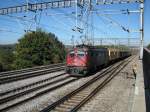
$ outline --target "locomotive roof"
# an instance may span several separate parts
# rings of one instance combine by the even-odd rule
[[[98,51],[96,50],[100,51],[98,50],[102,51],[106,51],[108,49],[106,48],[98,48],[94,46],[87,46],[83,45],[85,46],[76,46],[76,47],[69,50],[68,52],[70,52],[76,49],[77,50],[82,50],[80,51],[84,50],[85,51],[92,50],[96,51],[94,50]]]
[[[96,50],[107,51],[105,50],[112,51],[129,51],[127,50],[122,50],[115,48],[109,48],[103,47],[93,46],[87,45],[81,44],[83,45],[78,45],[74,48],[71,49],[67,52],[69,52],[76,49],[81,50],[86,50],[84,51],[91,50]]]
[[[81,44],[83,45],[78,45],[75,47],[81,49],[79,48],[83,49],[81,48],[90,49],[108,49],[104,47],[99,47],[87,45]]]

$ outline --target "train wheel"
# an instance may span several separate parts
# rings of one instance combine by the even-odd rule
[[[79,70],[77,69],[74,70],[75,73],[79,73]]]
[[[87,73],[87,71],[83,71],[83,75],[86,75]]]
[[[94,66],[94,71],[96,71],[97,70],[97,66]]]

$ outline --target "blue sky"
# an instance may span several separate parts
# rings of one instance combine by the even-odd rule
[[[112,11],[125,9],[134,10],[140,9],[138,4],[122,5],[119,4],[115,5],[95,6],[94,9],[98,9],[97,13],[93,11],[93,14],[94,38],[109,37],[114,38],[112,37],[124,38],[128,37],[139,38],[139,33],[130,33],[130,34],[122,30],[122,29],[118,26],[121,25],[132,30],[138,30],[139,28],[139,14],[137,13],[131,13],[129,16],[125,14],[119,14],[109,15],[108,17],[112,19],[114,21],[118,23],[119,25],[112,24],[108,18],[102,15],[98,11],[102,10],[114,10]],[[75,33],[72,29],[75,27],[76,23],[74,17],[76,15],[70,14],[75,11],[74,7],[71,8],[66,8],[43,10],[42,13],[40,12],[37,13],[38,26],[45,30],[45,31],[55,33],[62,42],[66,44],[70,44],[72,36],[74,36],[76,41],[80,42],[80,38],[78,37],[82,34],[78,33]],[[29,29],[31,30],[35,30],[35,20],[34,22],[35,13],[33,12],[29,12],[27,13],[21,13],[5,15],[0,15],[0,44],[9,44],[16,43],[23,35],[25,32],[23,31]],[[145,43],[146,46],[149,42],[150,44],[150,36],[149,38],[150,33],[149,29],[150,23],[150,13],[149,15],[150,7],[150,0],[145,0],[144,28],[144,33],[145,33],[144,37]],[[2,2],[1,1],[0,8],[2,8],[12,6],[20,5],[26,3],[25,0],[19,1],[21,0],[6,0]],[[49,0],[28,0],[32,3],[34,3],[44,1],[51,1]],[[80,22],[78,19],[78,24],[79,26]]]

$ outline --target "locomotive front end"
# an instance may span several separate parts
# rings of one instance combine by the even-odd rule
[[[71,52],[68,52],[66,59],[66,72],[72,75],[78,76],[82,76],[86,74],[87,72],[87,66],[88,58],[86,49],[80,49],[74,48],[76,49],[69,51]]]

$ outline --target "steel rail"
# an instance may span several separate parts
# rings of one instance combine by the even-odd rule
[[[50,68],[58,66],[63,66],[66,64],[64,63],[57,63],[59,64],[54,64],[43,66],[31,67],[33,68],[27,68],[19,70],[15,70],[11,71],[3,72],[0,73],[0,77],[11,76],[9,75],[14,75],[22,73],[31,72],[32,71],[39,70],[43,69]]]
[[[129,64],[132,60],[130,60],[132,59],[128,60],[128,62],[127,62],[121,67],[119,71],[116,71],[118,72],[113,75],[112,73],[109,77],[108,75],[108,78],[107,78],[99,85],[85,98],[77,105],[69,112],[75,112],[80,109],[83,105],[93,97],[102,89],[104,88],[102,87],[104,87],[116,76],[121,72],[123,68]]]
[[[0,108],[0,111],[5,111],[9,110],[9,109],[22,104],[26,102],[34,99],[38,97],[40,97],[40,96],[52,91],[62,87],[68,84],[77,80],[78,80],[78,78],[75,78],[71,79],[67,81],[57,85],[49,88],[38,93],[33,95],[34,96],[29,97],[15,103],[2,108]],[[33,92],[36,88],[32,90],[28,90],[30,91],[26,94]],[[24,95],[27,93],[22,93],[19,95]],[[1,102],[6,103],[4,101]],[[17,98],[16,96],[13,97]],[[14,99],[12,96],[11,98]],[[55,81],[54,83],[56,83]],[[38,88],[39,90],[39,87]]]
[[[54,109],[58,106],[62,104],[69,99],[75,95],[79,92],[86,88],[90,85],[92,84],[99,79],[105,76],[109,73],[110,75],[110,71],[106,71],[108,70],[105,71],[101,74],[95,77],[80,87],[68,94],[57,101],[47,107],[40,111],[41,112],[48,112]],[[112,66],[111,73],[113,73],[117,70],[119,69],[117,68],[125,62],[126,61],[121,61],[114,69]]]
[[[75,78],[75,79],[70,80],[61,84],[57,85],[53,87],[40,92],[32,96],[21,101],[15,103],[11,105],[9,105],[6,107],[0,109],[0,111],[6,111],[12,108],[13,107],[20,105],[21,105],[21,104],[34,99],[40,96],[49,92],[57,89],[61,87],[74,81],[79,80]],[[108,73],[111,71],[108,69],[112,68],[113,65],[112,65],[107,68],[105,69],[107,70],[102,71],[102,73],[100,74],[107,72]]]
[[[27,72],[21,74],[13,75],[8,76],[10,75],[6,76],[0,77],[0,80],[5,80],[9,79],[13,77],[18,77],[24,75],[33,74],[31,73],[36,73],[49,70],[54,68],[55,69],[56,68],[63,67],[65,66],[55,66],[57,67],[48,68],[35,71]]]
[[[58,79],[52,82],[47,83],[43,85],[40,85],[36,87],[26,90],[22,92],[20,92],[14,95],[9,96],[2,98],[0,98],[0,104],[5,103],[9,101],[17,98],[26,94],[33,92],[42,88],[47,87],[53,84],[56,84],[69,78],[71,76],[68,76],[64,77],[60,79]]]
[[[4,96],[10,93],[13,93],[17,91],[20,91],[26,88],[31,87],[35,85],[40,84],[53,79],[63,75],[65,75],[65,73],[64,73],[57,75],[46,79],[35,82],[24,86],[18,87],[14,89],[9,90],[2,92],[0,92],[0,97]]]
[[[0,78],[0,84],[10,83],[11,82],[25,79],[38,76],[43,75],[45,75],[49,73],[56,72],[60,71],[65,69],[65,66],[61,66],[63,67],[57,67],[49,69],[45,69],[37,71],[26,73],[20,74],[22,75],[13,76],[2,78]]]

